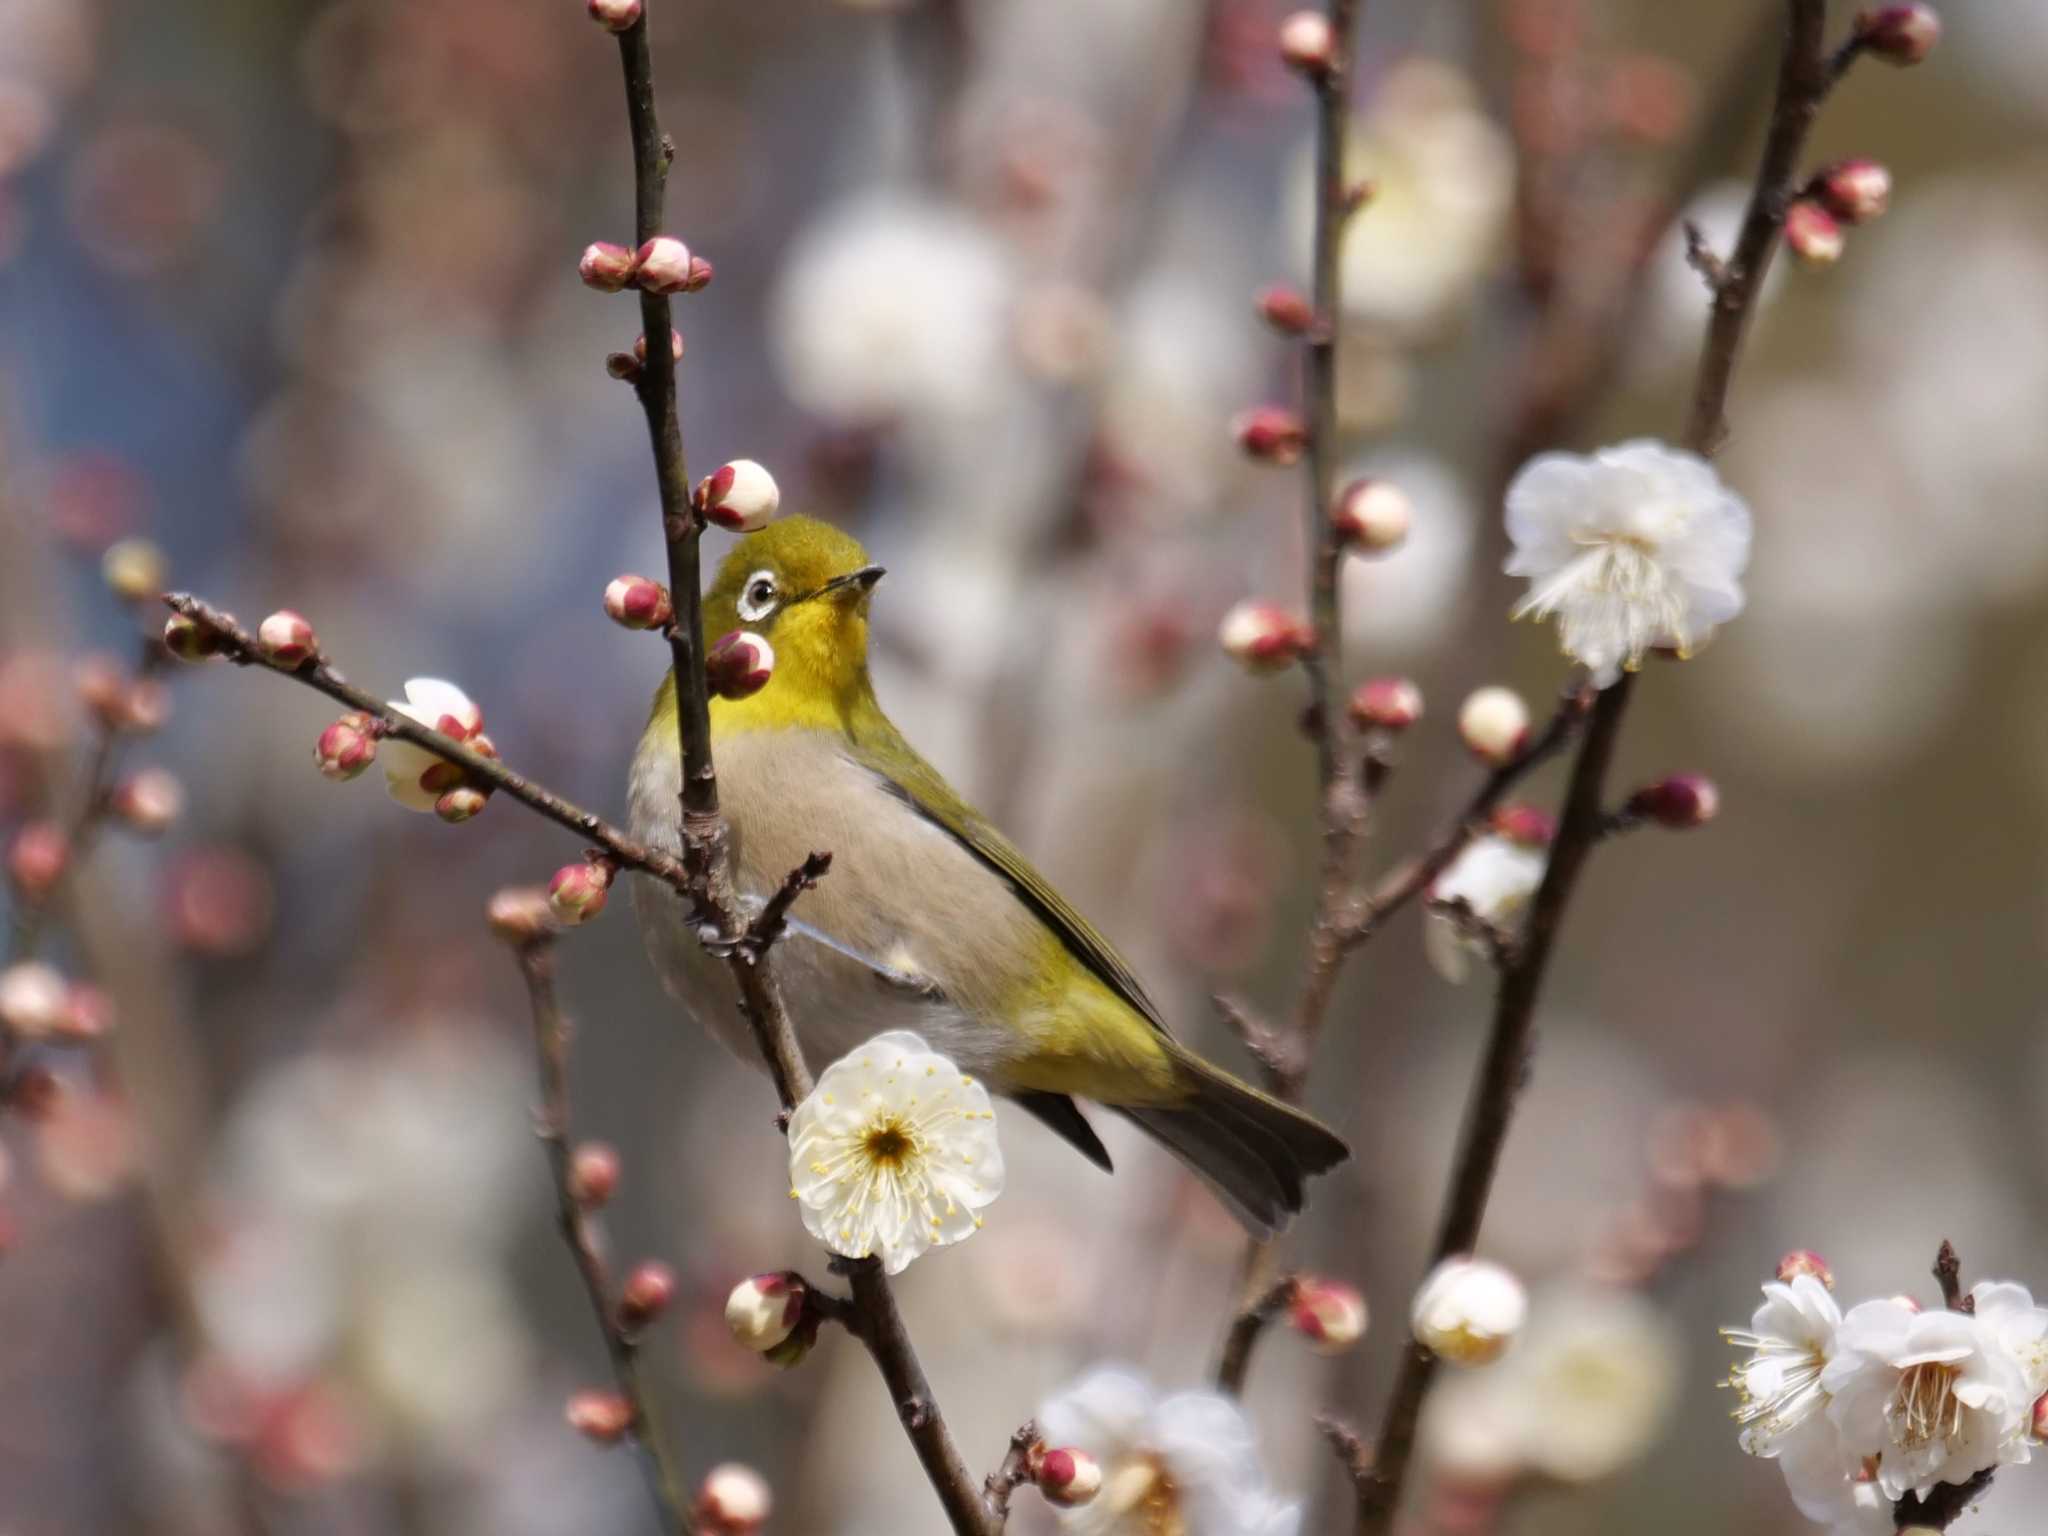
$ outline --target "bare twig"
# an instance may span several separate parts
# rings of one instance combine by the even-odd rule
[[[1370,1481],[1371,1451],[1352,1427],[1334,1415],[1322,1414],[1316,1418],[1317,1428],[1331,1447],[1352,1486],[1362,1494]]]
[[[1963,1483],[1944,1483],[1936,1485],[1924,1498],[1910,1492],[1896,1504],[1894,1512],[1895,1529],[1899,1531],[1922,1528],[1944,1531],[1972,1507],[1991,1485],[1995,1469],[1986,1468]]]
[[[1042,1449],[1041,1436],[1035,1420],[1029,1420],[1013,1433],[1004,1459],[984,1483],[983,1500],[998,1531],[1007,1523],[1012,1496],[1017,1489],[1031,1483],[1037,1475],[1037,1462]]]
[[[555,944],[551,937],[521,945],[517,952],[531,1007],[541,1094],[537,1131],[547,1154],[555,1192],[559,1229],[575,1263],[604,1342],[618,1389],[631,1409],[630,1439],[638,1452],[664,1530],[689,1536],[697,1530],[672,1452],[662,1430],[657,1407],[639,1368],[637,1339],[622,1325],[596,1219],[574,1193],[569,1076],[571,1025],[560,1008],[555,989]]]
[[[814,851],[808,855],[803,864],[789,874],[775,894],[771,896],[749,927],[745,942],[757,955],[764,953],[780,938],[786,926],[789,913],[800,895],[813,888],[832,866],[831,853]]]
[[[1436,1260],[1474,1248],[1521,1087],[1528,1079],[1537,1003],[1563,917],[1582,869],[1605,824],[1604,785],[1636,679],[1628,674],[1600,694],[1573,766],[1560,825],[1521,945],[1500,977],[1493,1022],[1460,1141],[1433,1255]],[[1776,245],[1787,197],[1807,135],[1832,81],[1825,64],[1826,0],[1788,0],[1788,30],[1769,133],[1736,253],[1714,302],[1686,440],[1694,450],[1709,454],[1723,438],[1727,398],[1753,306]],[[1394,1519],[1436,1357],[1417,1345],[1407,1352],[1388,1407],[1370,1481],[1360,1495],[1361,1536],[1380,1536]]]
[[[1974,1298],[1964,1292],[1960,1282],[1960,1258],[1951,1242],[1943,1239],[1931,1272],[1938,1282],[1945,1309],[1973,1314],[1975,1308]]]
[[[1285,1275],[1274,1282],[1266,1291],[1239,1310],[1226,1337],[1215,1375],[1217,1388],[1235,1395],[1241,1393],[1254,1347],[1265,1328],[1294,1302],[1300,1284],[1297,1276]]]

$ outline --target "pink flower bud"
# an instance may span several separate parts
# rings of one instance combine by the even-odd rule
[[[1537,807],[1524,803],[1514,803],[1497,808],[1490,819],[1492,830],[1511,841],[1529,847],[1546,847],[1555,839],[1556,821],[1553,816]]]
[[[621,1325],[628,1329],[640,1328],[660,1317],[672,1303],[677,1289],[676,1275],[671,1267],[659,1261],[649,1260],[636,1265],[628,1275],[621,1290],[618,1312]]]
[[[121,700],[118,718],[108,721],[112,728],[131,734],[147,734],[159,730],[168,720],[171,710],[171,698],[168,688],[160,681],[150,678],[138,678],[128,684]]]
[[[696,495],[697,506],[709,522],[736,533],[758,530],[773,518],[779,507],[779,490],[771,474],[755,461],[743,459],[726,463],[699,484]]]
[[[489,790],[483,787],[460,783],[438,795],[434,804],[434,813],[443,821],[450,824],[460,824],[480,814],[488,802]]]
[[[110,656],[95,653],[81,658],[74,669],[74,682],[79,700],[100,724],[109,729],[120,729],[126,717],[129,680],[124,668]]]
[[[587,1142],[578,1145],[572,1152],[567,1182],[571,1197],[586,1210],[600,1209],[610,1201],[616,1191],[621,1174],[621,1161],[615,1149],[602,1142]]]
[[[1352,481],[1339,494],[1331,514],[1331,531],[1342,547],[1373,554],[1389,552],[1405,542],[1412,519],[1412,504],[1405,493],[1388,481],[1363,478]]]
[[[592,20],[614,33],[624,33],[640,20],[643,10],[642,0],[587,0],[588,12]]]
[[[579,275],[586,286],[605,292],[616,292],[625,288],[635,277],[636,263],[633,251],[614,243],[599,241],[586,247],[579,261]]]
[[[220,648],[218,635],[211,628],[184,614],[174,613],[166,620],[163,632],[163,642],[169,653],[180,660],[195,662],[215,656]]]
[[[1459,734],[1467,748],[1482,761],[1498,766],[1513,760],[1521,751],[1527,740],[1530,722],[1527,706],[1517,694],[1505,687],[1489,686],[1473,691],[1462,704],[1458,719]]]
[[[633,1428],[634,1413],[630,1403],[622,1394],[611,1390],[587,1389],[573,1394],[566,1404],[565,1417],[572,1428],[596,1443],[613,1444],[623,1439]]]
[[[48,964],[26,960],[0,971],[0,1025],[22,1037],[39,1038],[62,1032],[70,1021],[70,986],[64,977]]]
[[[1805,1275],[1818,1279],[1827,1290],[1834,1291],[1835,1281],[1831,1269],[1819,1254],[1809,1250],[1795,1250],[1785,1254],[1778,1262],[1775,1273],[1777,1281],[1789,1285],[1797,1276]]]
[[[746,1348],[764,1353],[781,1345],[797,1330],[804,1310],[805,1287],[800,1277],[789,1271],[756,1275],[735,1285],[725,1304],[725,1320],[735,1339]]]
[[[104,1038],[113,1028],[113,1008],[111,1000],[101,988],[84,982],[70,986],[64,1018],[55,1031],[58,1037],[78,1043],[87,1043]]]
[[[2034,1439],[2040,1440],[2048,1439],[2048,1394],[2044,1394],[2035,1400],[2030,1414],[2030,1430]]]
[[[153,599],[162,591],[167,575],[167,561],[162,550],[152,542],[142,538],[127,538],[114,543],[103,553],[101,565],[102,577],[109,590],[126,601],[139,602]]]
[[[1697,774],[1680,774],[1665,778],[1635,791],[1626,804],[1629,813],[1668,829],[1681,830],[1700,826],[1714,819],[1718,811],[1718,789],[1710,779]]]
[[[585,861],[564,866],[556,872],[549,885],[549,904],[556,918],[566,926],[577,926],[597,916],[604,908],[613,874],[608,865]]]
[[[1101,1489],[1103,1478],[1101,1467],[1094,1457],[1077,1448],[1062,1447],[1045,1451],[1039,1459],[1036,1480],[1039,1491],[1047,1502],[1061,1508],[1079,1507],[1090,1502]]]
[[[638,248],[633,282],[644,291],[659,294],[673,294],[687,291],[691,276],[691,253],[681,240],[667,236],[656,236]]]
[[[1249,600],[1237,604],[1226,614],[1219,629],[1219,640],[1225,653],[1252,673],[1280,671],[1300,658],[1313,645],[1313,633],[1303,621],[1276,604]]]
[[[1929,4],[1915,3],[1878,7],[1861,13],[1855,21],[1855,35],[1868,50],[1887,62],[1900,66],[1917,65],[1931,53],[1939,41],[1942,30],[1941,15]]]
[[[668,590],[661,584],[643,576],[627,574],[614,579],[606,588],[603,601],[606,614],[617,624],[632,630],[648,630],[666,627],[674,618],[674,609]]]
[[[1334,64],[1336,44],[1333,28],[1324,13],[1304,9],[1288,15],[1279,27],[1279,48],[1282,58],[1289,67],[1312,79],[1318,79],[1328,74]]]
[[[1838,261],[1844,252],[1846,241],[1841,225],[1820,203],[1803,197],[1792,204],[1786,215],[1784,229],[1787,246],[1802,263],[1811,267],[1827,267]]]
[[[765,686],[771,678],[774,666],[774,653],[765,638],[751,631],[731,631],[713,644],[706,658],[707,683],[712,693],[720,697],[735,700],[749,697]]]
[[[295,668],[317,655],[318,643],[311,625],[303,616],[291,610],[280,610],[265,617],[259,628],[258,637],[261,648],[272,661],[283,667]]]
[[[709,286],[715,274],[715,270],[711,262],[693,253],[689,261],[688,272],[682,291],[686,293],[695,293]]]
[[[1239,414],[1232,423],[1232,432],[1242,451],[1253,460],[1280,466],[1291,466],[1299,461],[1306,447],[1308,430],[1299,415],[1287,407],[1268,405],[1253,408]]]
[[[505,887],[492,895],[486,906],[486,921],[493,934],[505,942],[517,945],[533,942],[554,933],[556,926],[548,894],[538,886]]]
[[[681,361],[685,354],[684,339],[680,331],[672,327],[670,331],[670,347],[672,356],[675,361]],[[633,361],[639,365],[645,365],[648,353],[647,337],[643,334],[636,338],[633,350]]]
[[[1273,329],[1284,335],[1297,336],[1306,334],[1315,327],[1316,313],[1312,301],[1297,289],[1286,284],[1275,284],[1262,289],[1257,296],[1256,303],[1260,315]]]
[[[323,730],[316,743],[315,762],[323,776],[337,781],[346,781],[357,777],[376,759],[377,743],[369,715],[357,712],[342,717]]]
[[[184,809],[185,797],[182,785],[175,775],[162,768],[147,768],[129,777],[116,786],[110,800],[110,809],[129,829],[145,836],[159,835],[178,819]]]
[[[38,902],[52,891],[69,863],[69,843],[63,831],[54,821],[40,820],[24,824],[16,833],[7,850],[7,873],[12,886],[25,897]]]
[[[1409,678],[1383,677],[1364,681],[1352,694],[1348,707],[1350,720],[1359,730],[1403,731],[1415,724],[1423,715],[1423,698],[1417,686]]]
[[[1500,1358],[1521,1330],[1529,1312],[1526,1292],[1517,1277],[1497,1264],[1461,1255],[1441,1261],[1418,1289],[1411,1308],[1411,1325],[1415,1339],[1439,1357],[1457,1365],[1484,1365]]]
[[[772,1508],[771,1490],[765,1480],[753,1469],[737,1463],[725,1463],[713,1467],[707,1474],[700,1488],[695,1507],[695,1513],[699,1527],[708,1536],[750,1536],[764,1525]]]
[[[1822,205],[1839,221],[1853,225],[1867,222],[1880,216],[1887,210],[1892,186],[1891,176],[1887,168],[1873,159],[1850,159],[1838,163],[1823,171],[1816,180],[1816,192]]]
[[[1363,1296],[1353,1287],[1325,1279],[1305,1277],[1298,1281],[1288,1315],[1291,1326],[1309,1340],[1318,1353],[1333,1355],[1348,1351],[1363,1335],[1367,1325],[1367,1309]]]

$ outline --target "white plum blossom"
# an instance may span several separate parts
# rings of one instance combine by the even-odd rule
[[[1801,1274],[1788,1283],[1768,1282],[1762,1287],[1765,1298],[1747,1330],[1723,1329],[1723,1337],[1750,1353],[1727,1380],[1740,1399],[1733,1416],[1742,1427],[1739,1443],[1752,1455],[1780,1460],[1789,1485],[1802,1511],[1817,1520],[1829,1520],[1834,1501],[1847,1495],[1849,1475],[1835,1427],[1827,1412],[1829,1398],[1821,1377],[1833,1354],[1842,1314],[1830,1291],[1814,1276]]]
[[[1512,482],[1506,497],[1506,527],[1514,546],[1505,571],[1530,578],[1530,589],[1514,616],[1558,619],[1563,651],[1590,668],[1597,686],[1609,686],[1653,648],[1670,647],[1683,656],[1715,628],[1740,613],[1744,600],[1740,578],[1750,556],[1751,520],[1748,508],[1700,457],[1651,440],[1635,440],[1586,456],[1549,452],[1530,461]]]
[[[1057,1512],[1061,1531],[1078,1536],[1294,1536],[1300,1522],[1300,1506],[1279,1498],[1268,1485],[1249,1426],[1234,1401],[1218,1394],[1193,1391],[1160,1398],[1144,1379],[1126,1367],[1112,1365],[1099,1368],[1042,1404],[1035,1419],[1047,1445],[1077,1448],[1097,1460],[1102,1470],[1102,1488],[1087,1505]]]
[[[410,811],[433,812],[441,795],[461,780],[461,770],[413,744],[393,737],[382,741],[377,758],[385,770],[387,789],[393,798]],[[483,718],[481,710],[457,685],[437,678],[413,678],[405,684],[405,699],[388,704],[393,711],[459,742],[471,742],[482,733]]]
[[[983,1225],[979,1211],[994,1201],[1003,1189],[1004,1167],[987,1090],[914,1034],[894,1030],[876,1037],[826,1068],[812,1092],[793,1111],[789,1126],[791,1183],[806,1229],[833,1252],[849,1258],[878,1257],[889,1275],[899,1273],[929,1248],[960,1242]]]
[[[1473,839],[1430,887],[1428,901],[1433,910],[1424,930],[1425,952],[1440,974],[1455,984],[1468,979],[1472,957],[1487,958],[1487,947],[1451,909],[1461,908],[1493,929],[1511,932],[1542,880],[1546,864],[1545,851],[1521,844],[1503,836],[1491,834]]]
[[[1909,1493],[1924,1495],[1940,1482],[1962,1483],[1989,1467],[2026,1461],[2033,1399],[2024,1371],[1990,1320],[1948,1310],[1917,1312],[1899,1299],[1865,1301],[1847,1313],[1836,1333],[1834,1354],[1821,1374],[1820,1387],[1829,1395],[1828,1413],[1847,1458],[1878,1458],[1875,1476],[1881,1492],[1893,1501]]]
[[[2048,1390],[2048,1310],[2036,1305],[2030,1289],[2017,1283],[1988,1281],[1978,1283],[1971,1291],[1974,1317],[1995,1335],[2000,1345],[2014,1358],[2024,1374],[2030,1401]]]

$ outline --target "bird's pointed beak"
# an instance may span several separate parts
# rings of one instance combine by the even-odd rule
[[[859,596],[866,596],[885,573],[885,568],[872,564],[829,581],[810,596],[823,597],[838,592],[849,591]]]

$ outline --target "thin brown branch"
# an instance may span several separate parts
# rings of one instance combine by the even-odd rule
[[[1896,1504],[1894,1512],[1895,1529],[1899,1531],[1922,1528],[1944,1531],[1964,1514],[1968,1512],[1990,1487],[1996,1469],[1986,1468],[1961,1484],[1949,1483],[1938,1484],[1923,1498],[1910,1492]]]
[[[559,1004],[554,984],[555,946],[551,937],[524,944],[516,951],[530,1001],[541,1092],[537,1131],[547,1154],[555,1192],[559,1229],[573,1259],[606,1348],[617,1387],[632,1411],[629,1436],[641,1459],[663,1530],[690,1536],[697,1530],[674,1458],[662,1429],[657,1407],[640,1370],[637,1339],[621,1324],[598,1221],[574,1193],[568,1058],[573,1030]]]
[[[803,864],[786,876],[782,886],[767,901],[748,929],[745,942],[757,955],[763,953],[779,939],[786,927],[789,913],[799,896],[815,887],[832,866],[832,855],[828,852],[812,851]]]
[[[983,1500],[996,1529],[1001,1530],[1007,1523],[1012,1497],[1016,1490],[1034,1481],[1037,1475],[1037,1464],[1043,1448],[1036,1420],[1028,1420],[1013,1433],[1004,1459],[984,1483]]]
[[[1432,1261],[1474,1248],[1519,1095],[1529,1076],[1538,1000],[1562,921],[1581,872],[1605,825],[1604,786],[1635,681],[1629,674],[1601,693],[1571,771],[1561,823],[1520,946],[1500,977],[1493,1022],[1456,1155]],[[1788,29],[1771,123],[1745,221],[1727,277],[1713,305],[1686,441],[1696,451],[1710,454],[1724,436],[1727,399],[1748,323],[1782,224],[1784,208],[1814,116],[1833,81],[1825,65],[1826,0],[1788,0]],[[1387,1410],[1369,1486],[1360,1495],[1361,1536],[1377,1536],[1392,1527],[1436,1359],[1417,1345],[1407,1352]]]
[[[1299,1284],[1298,1276],[1286,1275],[1273,1282],[1267,1290],[1239,1310],[1226,1337],[1215,1373],[1216,1387],[1233,1395],[1241,1394],[1254,1348],[1268,1325],[1294,1302]]]
[[[1243,1000],[1219,993],[1212,997],[1212,1004],[1219,1015],[1263,1069],[1269,1080],[1282,1077],[1288,1073],[1287,1046],[1273,1026],[1260,1017]]]
[[[1931,1272],[1938,1282],[1945,1309],[1967,1313],[1974,1312],[1974,1298],[1965,1293],[1960,1283],[1960,1258],[1950,1241],[1943,1239]]]
[[[1347,1423],[1333,1415],[1320,1413],[1316,1420],[1317,1427],[1339,1461],[1341,1467],[1354,1489],[1363,1494],[1370,1482],[1372,1454],[1358,1433]]]

